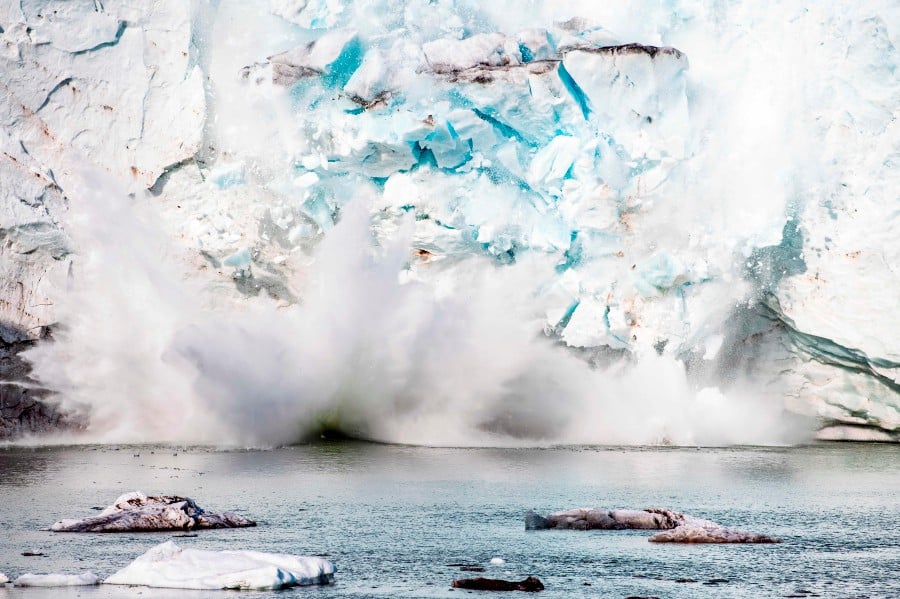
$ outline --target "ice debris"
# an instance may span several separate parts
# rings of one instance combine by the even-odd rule
[[[4,584],[10,581],[9,580],[9,579],[4,573],[0,572],[0,584]]]
[[[206,590],[225,589],[262,590],[279,589],[303,585],[330,584],[336,570],[332,563],[321,558],[249,551],[212,551],[179,548],[172,540],[154,547],[128,565],[105,580],[104,584],[139,585],[152,587]]]
[[[725,527],[711,521],[664,509],[628,510],[608,510],[588,508],[580,508],[571,510],[553,513],[544,518],[532,511],[527,512],[525,518],[526,530],[560,529],[583,530],[618,530],[631,529],[664,531],[650,537],[649,542],[695,543],[779,543],[779,539],[773,537]]]
[[[120,496],[114,503],[95,516],[82,519],[65,519],[55,523],[48,529],[54,532],[124,532],[249,527],[256,526],[255,522],[231,512],[216,514],[206,512],[191,499],[177,496],[148,496],[140,492],[131,492]]]
[[[20,576],[15,580],[13,584],[20,587],[60,587],[83,586],[90,586],[99,584],[99,578],[92,572],[88,571],[81,574],[35,574],[27,573]]]

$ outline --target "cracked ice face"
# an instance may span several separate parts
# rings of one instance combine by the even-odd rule
[[[577,2],[541,4],[526,12],[468,2],[371,1],[348,6],[331,2],[272,2],[270,8],[225,1],[217,8],[162,3],[154,12],[126,3],[24,3],[1,14],[6,87],[3,172],[14,182],[2,225],[16,252],[2,267],[24,287],[0,286],[15,326],[65,322],[56,350],[34,356],[43,382],[92,407],[96,427],[142,436],[223,437],[252,443],[283,442],[326,423],[364,436],[429,443],[491,442],[510,438],[558,442],[756,442],[780,440],[781,407],[846,424],[874,426],[890,437],[900,424],[896,387],[900,350],[883,331],[893,330],[896,244],[888,241],[896,215],[885,208],[896,161],[896,126],[889,111],[898,98],[887,2],[844,13],[791,1],[764,9],[681,1],[669,12],[644,3],[612,8]],[[153,431],[140,431],[145,414],[168,414]],[[139,341],[120,335],[122,322],[137,328]],[[61,360],[86,349],[103,359]],[[125,202],[125,194],[149,188],[150,195]]]

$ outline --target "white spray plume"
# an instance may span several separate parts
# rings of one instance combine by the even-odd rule
[[[793,439],[774,405],[725,397],[711,390],[696,394],[680,362],[655,355],[611,370],[598,370],[554,345],[537,331],[528,298],[535,276],[547,276],[548,265],[536,263],[503,270],[486,261],[451,274],[453,291],[437,299],[428,286],[398,280],[410,253],[403,234],[389,247],[376,251],[369,233],[369,211],[363,200],[348,206],[339,225],[319,244],[301,304],[285,307],[271,300],[248,303],[244,309],[207,309],[202,288],[178,268],[148,224],[136,218],[137,206],[108,184],[91,179],[89,211],[68,226],[83,251],[66,300],[65,325],[54,342],[32,352],[39,380],[60,392],[66,404],[90,406],[90,441],[202,443],[248,446],[269,446],[299,441],[325,427],[363,438],[426,445],[626,444],[775,443]]]

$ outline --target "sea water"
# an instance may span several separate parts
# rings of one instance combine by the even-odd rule
[[[334,585],[240,594],[244,597],[459,597],[472,592],[450,589],[453,579],[478,576],[516,580],[535,575],[545,584],[544,598],[653,596],[660,597],[900,597],[900,445],[828,444],[788,448],[645,448],[445,449],[342,442],[325,442],[265,451],[235,451],[157,446],[6,447],[0,452],[0,571],[8,574],[93,571],[104,579],[156,544],[173,538],[181,546],[214,550],[243,549],[326,556],[339,567]],[[582,506],[612,508],[666,508],[783,539],[776,545],[673,545],[648,543],[646,531],[524,531],[524,514],[529,508],[543,513]],[[186,533],[60,534],[42,530],[61,518],[92,516],[122,493],[136,489],[151,494],[186,494],[211,511],[231,510],[258,520],[257,528]],[[115,597],[167,598],[236,597],[236,593],[117,587],[54,589],[18,589],[7,584],[0,597],[70,598]],[[484,573],[461,572],[459,563],[485,568]],[[37,549],[43,557],[22,556]],[[491,565],[496,556],[506,563]]]

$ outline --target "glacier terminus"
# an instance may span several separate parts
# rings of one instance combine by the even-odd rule
[[[780,444],[812,439],[900,440],[900,132],[899,7],[896,2],[645,0],[603,6],[588,1],[479,3],[473,0],[276,0],[248,3],[231,0],[1,0],[0,25],[0,333],[3,343],[0,438],[56,430],[103,440],[278,445],[332,430],[363,439],[437,445],[632,444]]]

